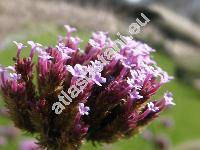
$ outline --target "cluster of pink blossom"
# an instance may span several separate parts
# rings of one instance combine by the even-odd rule
[[[0,83],[9,112],[16,126],[30,132],[39,134],[39,143],[42,147],[52,149],[78,149],[84,139],[94,142],[104,142],[111,143],[121,138],[128,137],[139,132],[139,129],[146,125],[155,118],[165,108],[170,105],[175,105],[171,93],[165,93],[164,97],[160,100],[151,100],[151,96],[157,93],[158,89],[164,84],[172,79],[167,73],[160,68],[152,58],[150,53],[155,51],[146,44],[131,39],[127,37],[123,37],[124,44],[119,47],[119,53],[115,52],[116,43],[110,39],[107,33],[101,32],[95,32],[89,40],[82,53],[79,47],[80,39],[72,36],[72,32],[77,30],[66,25],[67,33],[66,37],[59,37],[57,46],[44,48],[41,44],[31,41],[27,41],[31,48],[29,57],[21,59],[20,56],[21,51],[27,47],[24,44],[15,42],[17,46],[18,50],[16,57],[14,58],[15,66],[1,67],[0,72]],[[54,110],[59,108],[54,105],[58,100],[67,106],[61,108],[63,112],[59,115],[55,114]],[[38,53],[38,59],[36,67],[36,75],[34,72],[34,66],[33,58],[36,52]],[[67,99],[66,92],[68,92],[73,100],[69,98],[70,104],[63,99]],[[33,83],[35,75],[37,80],[37,84]],[[61,97],[60,93],[65,95]]]

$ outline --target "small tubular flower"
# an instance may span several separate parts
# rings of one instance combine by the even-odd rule
[[[10,72],[10,77],[15,80],[17,80],[21,79],[21,74],[11,73]]]
[[[85,107],[84,104],[85,103],[79,103],[79,111],[81,115],[88,115],[90,113],[88,111],[90,110],[89,107]]]
[[[17,41],[13,41],[13,42],[17,47],[18,51],[17,52],[17,57],[18,59],[21,52],[22,49],[26,47],[24,44],[16,42]]]
[[[165,104],[168,105],[176,105],[173,101],[173,96],[171,92],[166,93],[164,94]]]
[[[159,107],[157,107],[153,104],[155,103],[149,102],[151,103],[147,103],[148,109],[151,111],[155,112],[159,111]]]

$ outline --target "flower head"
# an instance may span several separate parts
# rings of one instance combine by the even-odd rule
[[[150,54],[156,51],[146,44],[124,36],[125,41],[124,45],[118,47],[119,53],[114,50],[115,42],[110,38],[107,33],[101,31],[93,33],[85,47],[84,52],[81,51],[79,44],[82,40],[77,37],[73,37],[71,33],[77,30],[74,28],[66,25],[67,37],[59,37],[57,45],[45,48],[40,44],[31,41],[27,41],[31,48],[30,56],[22,59],[19,55],[24,45],[20,43],[14,42],[18,46],[17,58],[15,60],[14,66],[0,67],[0,88],[5,98],[6,105],[13,120],[16,126],[31,133],[38,135],[39,145],[46,149],[78,149],[85,139],[94,142],[92,143],[101,142],[111,143],[122,138],[126,138],[138,133],[139,130],[152,121],[169,105],[175,105],[171,93],[165,93],[164,97],[159,100],[153,100],[152,96],[156,94],[160,87],[171,80],[171,77],[163,70],[158,65],[153,59]],[[27,144],[23,144],[23,148],[28,149],[27,145],[34,145],[34,142]],[[32,59],[34,55],[38,55],[37,63]],[[59,115],[54,112],[61,112]],[[37,84],[35,83],[36,78]]]

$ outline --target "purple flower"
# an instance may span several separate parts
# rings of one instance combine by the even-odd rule
[[[96,32],[92,34],[92,36],[93,40],[99,44],[99,46],[103,47],[106,43],[106,42],[108,39],[108,33],[106,32],[98,31],[100,32]]]
[[[22,50],[21,49],[26,47],[24,44],[16,42],[17,41],[13,41],[13,43],[17,46],[18,50]]]
[[[62,58],[66,60],[72,58],[68,55],[71,53],[75,51],[74,50],[65,46],[64,43],[59,43],[56,47],[58,50],[58,52],[59,50],[62,56]]]
[[[0,65],[0,73],[4,71],[4,70]]]
[[[37,144],[35,143],[38,141],[32,140],[23,140],[20,145],[20,150],[41,150]]]
[[[136,80],[134,79],[129,79],[128,77],[127,82],[130,86],[132,88],[136,90],[139,90],[143,87],[141,85],[137,84]]]
[[[101,48],[100,44],[95,41],[96,40],[91,39],[90,38],[89,43],[93,48],[97,49],[101,49]]]
[[[161,79],[160,83],[163,84],[167,83],[168,82],[174,78],[170,76],[166,73],[168,72],[163,71],[160,67],[157,66],[153,68],[152,67],[152,71],[151,69],[153,75],[156,77],[160,77],[160,81]]]
[[[40,55],[39,58],[43,60],[48,60],[53,59],[53,57],[48,55],[49,54],[45,55]]]
[[[84,78],[86,76],[87,72],[87,67],[85,66],[81,66],[80,64],[76,64],[74,67],[73,69],[73,67],[69,65],[66,67],[67,69],[73,76],[78,77],[83,77]]]
[[[68,54],[71,53],[75,52],[76,51],[68,47],[66,47],[64,43],[61,42],[60,41],[56,47],[60,52]]]
[[[51,56],[45,51],[40,47],[37,47],[36,50],[38,53],[38,57],[43,60],[46,61],[44,60],[49,60],[55,58]]]
[[[100,83],[105,83],[106,82],[106,78],[102,77],[101,78],[101,73],[97,72],[98,73],[91,74],[91,80],[95,82],[97,85],[102,86]]]
[[[169,92],[168,92],[164,94],[165,105],[176,105],[173,101],[173,94]]]
[[[140,93],[137,91],[133,91],[131,94],[131,99],[139,99],[143,98],[142,94],[141,96]]]
[[[0,67],[0,86],[4,87],[3,86],[5,85],[5,81],[8,80],[9,76],[7,71],[3,68]]]
[[[64,26],[68,33],[76,32],[77,31],[76,28],[72,27],[71,27],[68,25],[64,25]]]
[[[22,49],[26,47],[28,47],[24,45],[24,44],[16,42],[17,41],[13,41],[13,43],[17,46],[18,52],[17,53],[17,57],[18,59]]]
[[[79,111],[81,115],[88,115],[89,113],[90,108],[89,107],[85,107],[84,104],[85,103],[79,103]]]
[[[31,46],[32,49],[35,49],[37,47],[41,47],[42,45],[38,43],[36,43],[32,41],[28,41],[27,43]]]
[[[150,102],[148,104],[147,102],[148,109],[151,111],[155,112],[159,111],[159,107],[157,107],[153,104],[155,103]]]
[[[51,56],[46,52],[41,49],[37,49],[38,53],[38,57],[43,60],[49,60],[55,58]]]
[[[17,80],[21,79],[21,74],[11,73],[10,72],[10,77],[15,80]]]
[[[90,61],[92,65],[92,69],[93,68],[95,72],[102,72],[103,71],[103,67],[104,67],[102,63],[102,62],[96,60],[94,61]]]

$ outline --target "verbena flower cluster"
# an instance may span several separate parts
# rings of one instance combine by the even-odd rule
[[[29,57],[23,58],[20,57],[21,50],[28,47],[21,43],[14,42],[18,49],[17,54],[13,59],[16,65],[0,68],[0,84],[2,92],[5,98],[5,102],[10,115],[16,126],[29,132],[38,135],[39,145],[44,148],[55,150],[71,150],[78,149],[81,145],[84,139],[97,143],[105,142],[110,143],[117,141],[118,139],[130,137],[138,133],[140,129],[156,118],[163,109],[170,105],[174,105],[171,93],[165,93],[164,97],[159,100],[152,100],[151,98],[158,90],[162,85],[170,81],[171,77],[159,67],[150,55],[154,50],[147,45],[137,41],[132,40],[125,36],[126,44],[120,47],[119,53],[115,53],[110,60],[102,66],[98,56],[101,56],[105,50],[113,47],[113,41],[109,38],[107,33],[101,32],[94,32],[86,45],[84,51],[79,48],[80,39],[71,35],[77,29],[66,26],[67,32],[66,37],[59,37],[56,47],[44,47],[40,44],[32,41],[27,41],[31,48]],[[52,109],[52,105],[58,101],[58,96],[62,91],[67,92],[69,88],[75,84],[79,77],[84,78],[85,75],[90,76],[87,85],[58,116]],[[34,63],[33,59],[37,52],[37,64]]]

